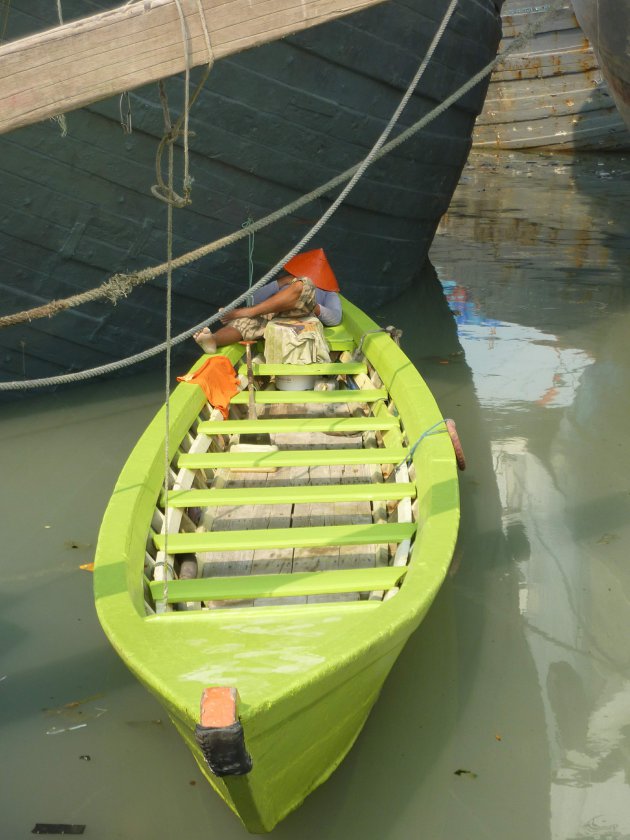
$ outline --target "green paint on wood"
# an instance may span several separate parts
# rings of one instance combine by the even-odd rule
[[[308,527],[257,529],[233,531],[193,532],[169,534],[167,541],[164,533],[153,533],[153,540],[157,550],[164,550],[167,542],[168,554],[199,553],[217,551],[316,547],[321,546],[366,545],[372,544],[397,543],[413,537],[417,526],[413,523],[392,523],[390,524],[319,526]]]
[[[198,431],[203,434],[210,435],[216,434],[283,433],[316,433],[339,432],[346,433],[378,430],[399,429],[399,420],[385,411],[378,417],[358,417],[344,418],[332,417],[310,418],[277,418],[250,420],[204,421],[199,424]]]
[[[264,488],[254,487],[195,490],[178,490],[170,491],[168,497],[169,507],[181,508],[194,507],[270,504],[293,504],[374,501],[394,501],[415,496],[415,485],[410,483],[381,482],[383,483],[332,485],[284,486],[269,485]]]
[[[252,468],[265,468],[270,470],[281,467],[383,464],[398,464],[408,456],[408,448],[396,449],[379,448],[367,449],[349,449],[307,450],[289,450],[254,452],[187,453],[179,455],[177,462],[178,468],[197,469],[214,469],[218,468],[246,470]]]
[[[366,390],[351,390],[341,389],[333,391],[255,391],[255,400],[256,404],[327,404],[350,403],[369,403],[387,399],[388,394],[385,388]],[[242,391],[233,397],[231,404],[248,404],[248,391]]]
[[[176,581],[169,581],[167,586],[161,581],[151,582],[150,588],[155,600],[163,600],[166,587],[168,602],[251,599],[273,597],[288,597],[355,592],[368,592],[374,590],[386,590],[396,586],[407,571],[406,567],[381,567],[376,568],[297,573],[208,578]]]
[[[292,375],[302,376],[307,375],[312,376],[353,375],[367,372],[367,366],[361,362],[352,362],[348,363],[321,363],[304,365],[296,364],[256,364],[252,365],[254,375],[267,376]],[[246,365],[240,365],[239,374],[246,374],[247,370]]]

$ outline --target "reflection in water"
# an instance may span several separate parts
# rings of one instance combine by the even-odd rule
[[[466,288],[447,280],[443,285],[459,328],[459,338],[472,372],[479,401],[484,406],[510,406],[513,410],[521,403],[535,402],[544,406],[569,406],[573,401],[583,369],[594,361],[581,350],[562,347],[557,337],[543,332],[535,328],[484,317]]]
[[[598,573],[589,552],[577,545],[566,517],[566,499],[554,481],[554,476],[537,457],[528,452],[525,439],[497,442],[494,451],[506,539],[512,540],[512,531],[516,526],[526,546],[517,563],[519,582],[519,607],[526,636],[537,671],[549,746],[552,773],[551,790],[551,837],[556,839],[589,836],[621,837],[630,833],[627,741],[622,729],[630,724],[630,685],[618,675],[608,646],[600,644],[596,633],[598,604],[592,578]],[[593,825],[606,834],[592,834]]]
[[[430,256],[442,281],[457,280],[474,293],[477,304],[487,316],[545,329],[551,321],[564,328],[605,317],[606,306],[622,304],[627,295],[627,266],[630,255],[627,218],[630,187],[630,157],[616,155],[583,157],[473,153],[447,214],[443,219]]]
[[[520,625],[535,669],[536,690],[542,705],[542,718],[530,737],[547,741],[549,769],[548,826],[542,835],[557,840],[619,840],[630,836],[630,653],[627,645],[630,581],[624,548],[630,538],[630,453],[626,432],[630,407],[630,313],[628,309],[630,254],[625,208],[630,198],[630,161],[619,157],[585,160],[514,156],[473,157],[431,254],[458,324],[459,335],[472,375],[490,443],[500,503],[505,556],[512,558],[506,573],[518,591],[518,611],[509,618]],[[532,806],[539,812],[544,807],[541,800]]]

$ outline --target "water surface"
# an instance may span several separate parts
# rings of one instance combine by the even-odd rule
[[[333,777],[272,833],[278,840],[346,837],[447,840],[577,840],[630,838],[630,682],[629,621],[630,453],[626,430],[630,413],[630,237],[626,222],[630,196],[630,161],[619,156],[583,158],[473,155],[436,240],[421,285],[376,314],[377,320],[404,328],[403,347],[429,382],[445,415],[456,418],[469,466],[461,475],[462,527],[452,572],[428,616],[399,659],[358,743]],[[208,787],[157,702],[131,677],[105,639],[95,618],[89,570],[102,512],[125,457],[162,400],[161,372],[70,388],[3,407],[0,422],[3,527],[0,691],[3,756],[0,784],[0,837],[27,838],[36,823],[85,823],[85,837],[164,840],[174,837],[242,840],[248,834]]]

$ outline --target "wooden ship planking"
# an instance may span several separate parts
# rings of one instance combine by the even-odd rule
[[[497,67],[490,80],[484,108],[476,123],[473,138],[474,147],[493,149],[529,149],[561,151],[619,151],[630,149],[630,134],[618,111],[593,49],[577,21],[570,0],[566,1],[555,15],[550,15],[550,3],[529,5],[520,0],[508,0],[502,8],[503,38],[500,51],[544,16],[549,19],[538,33]]]
[[[190,113],[190,173],[193,180],[191,205],[175,212],[174,252],[181,255],[275,211],[362,160],[382,131],[417,68],[448,6],[431,0],[392,0],[218,60]],[[123,132],[120,95],[98,100],[66,114],[67,135],[48,119],[0,134],[0,174],[5,188],[0,199],[0,279],[5,315],[98,287],[113,274],[133,272],[165,261],[166,207],[152,196],[156,151],[163,134],[163,113],[154,82],[129,92],[133,133]],[[441,215],[445,212],[469,152],[474,121],[483,104],[485,84],[480,84],[412,139],[373,165],[313,244],[325,248],[349,298],[374,308],[417,281]],[[57,27],[54,5],[12,0],[0,61],[13,106],[11,125],[61,109],[61,100],[46,104],[47,77],[65,85],[62,96],[78,104],[87,98],[83,75],[54,69],[50,63],[66,32],[77,54],[84,55],[89,40],[114,27],[121,79],[114,85],[108,58],[102,95],[127,85],[132,58],[125,52],[124,26],[140,39],[130,51],[144,55],[142,14],[164,22],[165,66],[140,68],[154,77],[184,67],[181,27],[175,4],[157,0],[112,10],[106,0],[88,4],[97,17],[73,22],[87,7],[78,0],[63,0],[65,26]],[[90,303],[55,316],[0,329],[0,374],[4,380],[28,379],[106,364],[163,341],[164,279],[160,278],[139,288],[115,306],[103,301]],[[457,7],[432,60],[401,119],[400,129],[415,123],[494,58],[500,37],[500,18],[494,0],[472,0]],[[249,244],[246,240],[176,271],[173,311],[173,332],[183,332],[247,289]],[[255,235],[252,269],[257,279],[298,241],[334,198],[328,195]],[[195,62],[207,62],[208,52],[196,0],[181,0],[188,11],[191,53]],[[181,73],[165,83],[173,116],[183,110],[183,81]],[[332,15],[332,5],[301,4],[316,14]],[[251,36],[254,40],[280,33],[280,23]],[[229,49],[210,31],[213,53]],[[42,64],[19,65],[23,50]],[[176,175],[181,178],[181,145],[176,150]],[[203,68],[191,71],[193,85]],[[35,51],[38,37],[47,50]]]

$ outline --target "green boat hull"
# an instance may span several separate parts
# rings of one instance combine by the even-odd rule
[[[172,717],[173,722],[193,753],[202,772],[215,790],[253,834],[267,832],[302,803],[308,794],[328,779],[344,758],[360,733],[388,674],[404,644],[405,639],[395,648],[388,651],[351,679],[351,683],[338,679],[332,680],[330,689],[315,697],[312,691],[304,691],[304,697],[293,695],[294,711],[279,724],[266,729],[263,714],[257,722],[263,731],[257,737],[248,729],[247,748],[253,759],[253,769],[248,775],[230,778],[227,784],[210,772],[195,740],[189,722]]]
[[[334,771],[355,741],[397,656],[428,610],[446,575],[455,545],[459,519],[458,478],[451,440],[447,434],[429,434],[413,452],[418,528],[403,581],[394,597],[380,601],[360,600],[349,603],[294,604],[146,615],[143,566],[152,519],[163,484],[165,423],[163,410],[149,426],[122,471],[104,518],[97,549],[94,578],[97,613],[108,638],[132,672],[161,701],[213,787],[252,832],[268,832]],[[429,390],[405,354],[384,333],[366,334],[378,327],[360,311],[344,301],[343,333],[351,335],[356,345],[364,335],[364,352],[393,398],[411,444],[442,418]],[[210,771],[195,737],[202,691],[211,685],[235,686],[240,697],[239,717],[253,768],[248,774],[217,777]],[[176,388],[169,403],[171,451],[175,450],[206,400],[199,387],[184,383]],[[241,348],[231,348],[225,353],[236,363]]]

